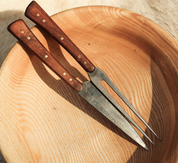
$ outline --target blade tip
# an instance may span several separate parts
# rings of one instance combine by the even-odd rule
[[[146,145],[145,148],[148,152],[149,150],[147,146]]]
[[[145,143],[143,142],[144,143],[140,144],[145,150],[149,151],[149,149]]]

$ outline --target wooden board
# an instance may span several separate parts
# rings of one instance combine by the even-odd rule
[[[149,137],[155,142],[156,146],[151,145],[149,141],[140,134],[150,151],[148,152],[134,142],[91,106],[80,97],[66,84],[52,72],[31,52],[18,43],[12,48],[2,66],[0,73],[0,126],[1,130],[0,139],[0,148],[7,162],[11,163],[33,163],[56,162],[79,163],[90,162],[149,163],[165,162],[174,163],[178,162],[178,143],[177,139],[178,135],[176,128],[178,120],[178,44],[170,35],[153,22],[137,14],[124,10],[116,8],[95,6],[78,8],[59,13],[51,17],[60,26],[73,41],[96,66],[101,68],[113,81],[163,141],[160,141],[149,131],[110,89],[105,83],[106,88],[136,122],[140,125]],[[37,27],[33,27],[32,30],[37,37],[66,69],[68,70],[81,81],[86,81],[88,78],[86,73],[68,53],[43,30]]]

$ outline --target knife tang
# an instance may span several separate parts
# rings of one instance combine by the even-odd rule
[[[23,20],[17,20],[8,26],[8,30],[21,42],[35,53],[41,60],[55,72],[58,76],[62,78],[77,92],[81,90],[83,86],[77,79],[61,66],[59,62],[53,57],[35,36],[28,27]]]
[[[93,72],[95,67],[92,63],[81,51],[69,38],[59,27],[50,17],[35,1],[32,1],[27,8],[25,13],[26,17],[27,17],[33,21],[38,25],[42,27],[52,35],[56,41],[57,41],[68,51],[83,68],[88,72]]]

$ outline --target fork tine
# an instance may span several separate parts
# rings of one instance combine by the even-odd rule
[[[99,90],[108,98],[108,96],[110,100],[112,98],[113,99],[112,102],[110,101],[117,109],[118,111],[122,113],[122,115],[124,115],[137,129],[151,142],[154,146],[155,144],[153,142],[145,133],[134,121],[123,109],[111,96],[105,89],[101,84],[99,85],[98,86]]]
[[[143,131],[133,120],[125,111],[112,97],[103,87],[100,82],[103,80],[110,86],[113,90],[126,104],[137,116],[152,132],[159,140],[161,140],[151,128],[139,114],[136,110],[125,97],[121,92],[109,78],[105,73],[103,73],[101,69],[95,67],[95,73],[88,73],[89,76],[92,82],[96,85],[97,85],[98,89],[100,89],[100,90],[108,99],[124,116],[141,132],[152,144],[154,144],[151,140]],[[98,76],[100,76],[100,79],[98,79]],[[96,77],[97,75],[97,79]]]
[[[149,129],[157,138],[161,141],[161,140],[153,130],[145,121],[136,110],[124,96],[122,98],[120,95],[120,97],[125,103],[137,116]]]
[[[121,92],[112,82],[112,81],[106,83],[115,91],[115,92],[125,103],[135,114],[149,129],[159,140],[161,140],[153,130],[146,122],[137,111],[126,98]]]

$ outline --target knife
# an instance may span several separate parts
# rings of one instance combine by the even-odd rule
[[[43,62],[61,78],[65,81],[83,98],[112,122],[126,134],[129,136],[136,142],[145,149],[150,150],[148,148],[142,140],[135,130],[130,124],[121,114],[110,102],[95,86],[92,82],[88,81],[86,81],[82,83],[79,81],[64,68],[60,64],[50,53],[40,42],[34,35],[22,19],[21,21],[21,19],[14,22],[8,26],[8,30],[24,45],[34,52],[42,61]]]
[[[161,140],[157,135],[152,129],[140,115],[137,111],[130,103],[122,93],[102,70],[94,66],[93,64],[81,51],[69,38],[59,27],[50,17],[39,5],[36,1],[32,1],[28,6],[25,12],[26,17],[27,17],[38,25],[43,28],[49,33],[50,33],[52,37],[70,53],[74,58],[88,73],[88,75],[91,81],[117,109],[135,126],[154,146],[154,144],[152,141],[144,132],[133,120],[125,111],[114,99],[105,89],[100,83],[103,79],[113,90],[125,103],[137,116],[150,130],[159,140]]]

